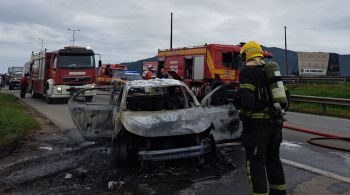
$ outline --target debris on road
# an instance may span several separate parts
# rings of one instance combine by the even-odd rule
[[[87,170],[83,168],[80,167],[74,170],[75,175],[76,173],[80,178],[84,178],[87,177],[88,170]]]
[[[117,181],[119,182],[115,181],[109,181],[108,184],[108,189],[111,190],[120,190],[125,184],[125,182],[123,181]]]
[[[72,178],[72,174],[68,173],[65,175],[65,179],[71,179]]]
[[[41,146],[43,147],[39,147],[39,149],[47,150],[52,151],[54,149],[51,147],[47,147]]]
[[[217,179],[221,177],[219,176],[209,176],[207,177],[201,178],[193,180],[194,183],[204,181],[213,179]]]

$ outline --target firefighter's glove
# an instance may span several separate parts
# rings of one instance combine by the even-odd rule
[[[282,118],[285,114],[284,110],[275,110],[274,113],[274,117],[278,118]]]

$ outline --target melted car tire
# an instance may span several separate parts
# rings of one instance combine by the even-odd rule
[[[208,143],[209,141],[210,148],[210,152],[206,153],[204,156],[206,161],[210,164],[215,164],[217,161],[217,150],[215,141],[213,135],[210,135],[209,138]]]
[[[127,138],[124,139],[120,138],[116,140],[114,144],[114,163],[116,167],[122,167],[128,164],[129,160],[128,155],[128,143]]]
[[[209,140],[210,138],[210,155],[215,158],[217,157],[217,150],[215,141],[213,135],[210,135]]]

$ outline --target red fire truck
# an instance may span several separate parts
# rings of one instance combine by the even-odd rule
[[[195,93],[206,84],[210,85],[215,78],[219,78],[224,82],[238,82],[239,69],[242,64],[239,57],[239,53],[242,45],[233,45],[211,44],[205,44],[207,45],[172,49],[160,50],[158,52],[158,74],[162,68],[172,76],[185,82]],[[264,51],[264,57],[272,57],[271,53]]]
[[[122,72],[126,70],[127,70],[127,66],[118,64],[102,64],[99,69],[98,76],[96,80],[96,84],[100,86],[106,85],[110,85],[112,80],[113,75],[119,73],[117,72]]]
[[[87,88],[93,88],[95,84],[94,84],[96,75],[95,68],[95,55],[93,50],[84,47],[76,46],[69,46],[57,51],[46,52],[46,50],[35,54],[32,53],[30,64],[29,90],[32,92],[32,98],[36,98],[45,95],[48,104],[53,103],[53,100],[57,98],[69,98],[74,91]],[[84,94],[87,101],[91,101],[93,97],[94,93],[91,89]]]

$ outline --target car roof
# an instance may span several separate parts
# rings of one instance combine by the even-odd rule
[[[183,86],[184,84],[180,81],[172,79],[150,79],[148,80],[136,80],[127,82],[126,86],[134,88],[137,87],[156,87],[173,86],[179,85]]]

